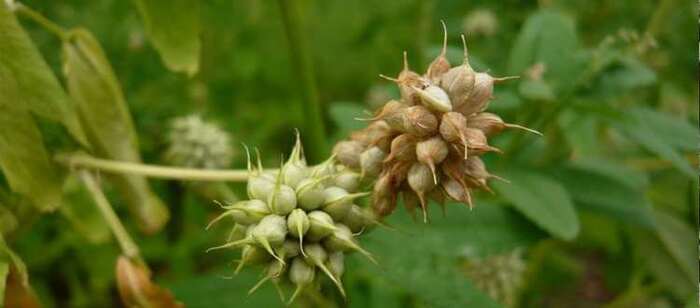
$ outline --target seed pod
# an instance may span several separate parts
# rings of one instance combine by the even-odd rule
[[[388,151],[391,141],[396,133],[387,123],[386,121],[381,120],[377,120],[368,125],[369,126],[365,129],[366,135],[366,141],[368,146],[376,146],[384,151]]]
[[[296,285],[296,289],[287,304],[290,305],[296,298],[304,288],[310,285],[314,280],[315,276],[315,272],[314,267],[306,263],[302,258],[298,257],[293,259],[290,267],[289,274],[289,278],[292,283]]]
[[[363,145],[357,141],[342,141],[337,143],[333,149],[333,152],[339,162],[348,167],[355,170],[359,170],[360,166],[359,157],[361,153],[364,149]]]
[[[241,254],[241,258],[234,272],[237,275],[245,265],[252,265],[264,263],[269,261],[272,256],[266,251],[262,248],[252,245],[244,245]]]
[[[351,194],[339,187],[329,187],[324,190],[325,199],[322,210],[330,215],[334,220],[339,221],[343,219],[350,209],[353,200],[362,197],[369,195],[369,193],[355,193]]]
[[[298,206],[303,209],[307,211],[313,210],[321,206],[325,199],[325,195],[323,194],[324,188],[322,183],[326,178],[306,178],[299,183],[296,190],[296,194],[298,201]]]
[[[302,248],[303,238],[304,234],[308,231],[309,227],[309,220],[306,213],[301,209],[295,209],[288,215],[287,220],[287,227],[290,232],[290,235],[299,239],[299,243],[302,254],[305,254]]]
[[[323,178],[327,179],[331,177],[336,173],[335,158],[335,154],[330,157],[330,158],[323,162],[311,168],[311,177],[317,179]]]
[[[416,155],[418,162],[428,165],[432,173],[434,183],[437,184],[438,180],[436,170],[436,165],[440,163],[447,157],[448,151],[448,147],[444,140],[441,137],[437,136],[417,143],[416,146]]]
[[[297,201],[295,191],[289,186],[282,184],[282,177],[284,173],[284,166],[281,171],[278,175],[275,184],[275,188],[268,198],[268,205],[272,213],[280,215],[286,215],[290,213],[297,205]]]
[[[387,155],[387,154],[378,147],[374,146],[366,150],[362,153],[360,157],[360,161],[362,176],[363,177],[366,175],[374,177],[378,175],[381,171],[383,162]]]
[[[440,79],[450,68],[450,64],[446,57],[447,45],[447,31],[445,23],[441,21],[443,26],[444,34],[443,44],[442,49],[439,55],[432,62],[429,66],[426,73],[426,78],[432,82],[436,84],[440,81]]]
[[[409,68],[407,57],[407,54],[404,50],[403,55],[403,69],[400,73],[397,78],[393,78],[380,75],[380,77],[396,82],[399,88],[400,93],[403,103],[409,106],[413,105],[418,104],[419,100],[413,87],[419,86],[423,84],[423,81],[420,75],[415,72],[411,71]]]
[[[357,205],[353,204],[345,218],[342,222],[351,229],[352,232],[357,233],[362,231],[379,223],[377,219],[374,214],[370,211]]]
[[[499,153],[502,152],[497,148],[488,145],[488,139],[481,130],[470,128],[468,128],[464,131],[468,144],[469,153],[473,153],[477,155],[492,151]]]
[[[336,279],[340,281],[345,269],[344,264],[344,252],[333,252],[328,255],[327,266],[336,278]]]
[[[283,244],[286,236],[288,232],[286,219],[284,217],[276,215],[268,215],[261,220],[252,231],[251,235],[253,239],[270,253],[274,257],[283,264],[285,261],[275,254],[272,247],[277,247]]]
[[[473,206],[471,196],[468,187],[462,183],[454,179],[447,179],[442,182],[442,186],[444,190],[448,196],[456,201],[464,203],[469,205],[470,209],[474,207]]]
[[[297,256],[301,253],[301,248],[300,242],[293,239],[287,238],[283,244],[275,249],[275,252],[283,259],[288,259],[293,258]]]
[[[437,117],[429,110],[425,107],[419,105],[406,108],[405,111],[405,126],[403,131],[420,137],[428,136],[437,132],[439,124]]]
[[[389,172],[386,172],[376,181],[373,189],[372,200],[372,206],[374,213],[381,217],[391,214],[396,206],[396,195],[393,178]]]
[[[416,215],[415,211],[418,206],[420,206],[420,200],[418,196],[413,191],[409,190],[403,190],[402,193],[402,198],[404,206],[404,207],[409,213],[414,221],[415,223],[416,219]]]
[[[258,154],[258,168],[254,167],[253,168],[249,149],[246,145],[245,149],[247,157],[248,180],[247,185],[247,193],[249,198],[266,201],[274,189],[274,180],[270,180],[263,171],[262,165]]]
[[[404,161],[414,161],[416,156],[415,155],[415,145],[417,141],[415,137],[410,134],[406,133],[398,136],[392,141],[391,146],[391,150],[389,155],[384,161],[385,163],[393,160]]]
[[[233,218],[234,222],[243,225],[248,225],[257,223],[264,217],[271,213],[267,206],[263,201],[253,199],[251,200],[247,200],[236,202],[235,204],[228,206],[222,206],[226,211],[210,222],[206,228],[207,230],[214,224],[223,218],[229,216]]]
[[[337,173],[334,179],[334,186],[342,188],[349,192],[356,192],[360,185],[360,179],[361,175],[355,172],[348,169],[346,169]]]
[[[382,125],[371,128],[373,126],[368,126],[364,131],[366,133],[363,139],[367,145],[371,144],[372,140],[371,141],[370,131],[374,130],[379,131],[386,131],[386,127],[387,128],[395,130],[399,130],[403,129],[404,125],[404,121],[403,112],[401,112],[407,108],[407,106],[395,100],[390,100],[383,106],[381,110],[377,113],[373,119],[380,120],[387,126]]]
[[[499,133],[506,128],[515,128],[527,131],[541,136],[542,134],[539,132],[519,125],[506,123],[497,115],[492,113],[485,112],[481,112],[473,115],[469,118],[468,125],[469,127],[481,130],[487,137]]]
[[[459,107],[454,109],[468,117],[475,113],[480,112],[486,109],[489,101],[493,98],[493,89],[494,83],[516,78],[518,77],[509,77],[495,78],[484,72],[479,72],[475,74],[474,89],[464,103],[459,105]]]
[[[454,109],[459,109],[467,100],[474,88],[475,82],[475,73],[470,64],[468,58],[468,52],[464,35],[461,36],[463,44],[464,56],[462,65],[453,68],[446,72],[441,78],[440,85],[448,94],[454,104]]]
[[[325,263],[328,259],[328,255],[324,249],[320,244],[317,243],[313,244],[308,244],[304,245],[304,248],[307,252],[307,256],[305,260],[309,263],[314,265],[322,270],[333,282],[337,287],[343,297],[346,297],[346,295],[341,281],[334,276]]]
[[[435,183],[432,178],[431,173],[431,169],[427,165],[420,163],[416,163],[412,165],[409,171],[407,180],[410,187],[416,194],[419,198],[421,207],[423,214],[424,222],[427,223],[426,194],[435,187]]]
[[[324,239],[324,246],[330,251],[336,252],[339,251],[345,252],[352,251],[358,251],[366,257],[372,262],[376,264],[377,263],[373,256],[369,252],[365,250],[357,244],[350,229],[346,226],[342,224],[336,224],[336,229],[331,235]]]
[[[310,227],[306,234],[307,240],[310,241],[318,241],[334,232],[336,228],[333,221],[332,217],[325,212],[316,210],[308,213],[309,223]]]
[[[452,103],[447,93],[441,88],[435,85],[430,84],[422,88],[416,87],[413,88],[421,99],[421,103],[427,107],[435,111],[440,112],[450,112],[453,108]]]
[[[273,262],[269,264],[265,270],[265,276],[248,291],[248,295],[251,295],[253,293],[268,280],[279,277],[283,274],[286,268],[284,264],[277,262]]]
[[[299,182],[307,177],[309,173],[305,160],[302,154],[303,148],[300,139],[298,131],[297,133],[296,142],[289,159],[280,170],[280,172],[284,184],[289,186],[293,188],[296,188]]]
[[[226,241],[236,241],[245,238],[246,234],[247,227],[243,225],[239,224],[235,224],[228,236]]]
[[[443,114],[441,123],[439,128],[441,136],[448,142],[453,143],[459,141],[461,142],[464,148],[464,158],[467,159],[468,147],[468,141],[466,137],[465,132],[467,128],[467,120],[465,116],[460,113],[456,112],[449,112],[444,114]]]

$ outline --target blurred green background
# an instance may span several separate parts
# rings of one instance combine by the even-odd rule
[[[444,19],[449,33],[448,56],[452,63],[461,63],[462,51],[459,35],[466,32],[472,65],[495,76],[518,75],[522,78],[497,86],[490,110],[507,120],[543,131],[543,139],[509,130],[492,142],[506,152],[502,155],[486,155],[487,166],[513,183],[494,186],[496,194],[477,194],[474,211],[452,204],[443,218],[436,210],[430,224],[413,223],[401,210],[387,220],[400,231],[378,229],[361,239],[363,244],[381,259],[378,267],[358,257],[349,258],[345,279],[349,299],[345,303],[328,284],[323,286],[323,298],[302,301],[299,305],[370,307],[690,307],[698,304],[698,25],[697,2],[685,0],[637,1],[546,0],[538,1],[306,1],[296,2],[301,13],[299,32],[312,64],[328,140],[305,151],[327,153],[331,145],[365,123],[353,120],[399,94],[394,84],[378,77],[379,73],[394,76],[402,69],[401,52],[407,51],[411,67],[421,72],[439,52],[443,35],[439,21]],[[201,48],[199,71],[192,77],[168,70],[149,41],[135,5],[129,1],[26,1],[22,2],[63,27],[87,27],[100,42],[123,88],[138,134],[143,161],[161,165],[171,119],[196,113],[230,132],[237,155],[231,168],[245,167],[240,142],[261,148],[266,166],[275,166],[292,145],[295,127],[307,133],[309,111],[303,109],[304,85],[298,81],[306,75],[295,66],[278,1],[201,1],[199,13]],[[190,307],[242,307],[283,306],[270,285],[248,297],[245,292],[258,280],[259,269],[250,269],[228,280],[237,252],[204,254],[205,249],[223,241],[227,232],[225,225],[205,232],[204,227],[220,210],[213,202],[194,193],[189,186],[173,181],[150,181],[173,215],[162,233],[142,235],[114,190],[107,192],[154,273],[154,279]],[[9,208],[20,223],[4,236],[28,266],[31,284],[45,307],[99,307],[120,306],[114,282],[114,263],[120,252],[87,196],[68,182],[63,210],[43,216],[17,206]],[[61,69],[60,40],[28,19],[19,19],[58,76]],[[53,152],[66,148],[65,135],[44,127],[46,145]],[[230,185],[242,195],[242,185]]]

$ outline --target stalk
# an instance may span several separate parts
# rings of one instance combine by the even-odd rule
[[[312,162],[320,162],[328,156],[328,147],[322,106],[320,102],[311,54],[309,50],[306,36],[302,26],[302,19],[298,0],[278,0],[284,25],[286,35],[289,42],[289,51],[294,70],[298,74],[299,86],[301,93],[300,109],[304,118],[304,128],[302,131],[306,138],[308,149],[314,149],[311,151],[304,151],[308,159]]]
[[[30,19],[48,31],[59,37],[62,41],[66,41],[69,37],[67,31],[57,24],[48,19],[39,13],[28,7],[18,2],[14,2],[11,7],[16,13]]]

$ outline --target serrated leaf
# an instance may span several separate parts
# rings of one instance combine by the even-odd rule
[[[99,156],[122,161],[141,162],[134,126],[119,83],[98,41],[86,29],[71,30],[71,39],[63,45],[63,69],[67,82],[69,93],[77,104],[80,117],[91,145]],[[129,175],[116,175],[111,178],[127,202],[132,213],[140,222],[139,226],[146,232],[154,232],[162,228],[168,218],[168,210],[159,198],[153,193],[144,177]]]
[[[79,121],[73,105],[66,95],[56,78],[27,34],[20,25],[14,15],[9,9],[7,5],[0,5],[0,84],[3,84],[3,89],[0,93],[0,100],[30,111],[43,118],[62,123],[76,140],[83,144],[87,144],[86,138]]]
[[[360,244],[376,256],[382,271],[362,260],[357,261],[365,266],[364,271],[378,271],[376,279],[385,279],[388,284],[397,286],[423,301],[428,307],[501,307],[497,303],[475,288],[457,267],[459,258],[470,256],[487,256],[531,244],[543,235],[533,226],[506,209],[492,204],[478,203],[476,208],[470,211],[462,204],[453,203],[446,205],[448,215],[442,216],[436,204],[429,205],[433,208],[431,221],[428,225],[412,221],[405,211],[396,211],[388,221],[397,231],[378,229],[361,238]]]
[[[684,143],[697,146],[700,139],[698,136],[697,131],[693,132],[682,124],[670,125],[669,121],[662,116],[651,110],[642,108],[635,108],[629,114],[631,115],[624,121],[615,124],[616,127],[647,150],[672,163],[674,167],[689,177],[697,177],[697,170],[679,152],[679,144]]]
[[[635,224],[650,228],[654,227],[654,221],[649,200],[645,197],[643,191],[629,186],[628,184],[595,169],[589,169],[573,163],[553,169],[552,171],[558,180],[567,190],[573,199],[579,204],[580,208],[594,211],[624,223]]]
[[[199,0],[133,0],[142,18],[146,32],[154,47],[159,52],[164,63],[170,70],[187,73],[190,77],[199,70],[200,45],[199,32]]]
[[[17,85],[14,80],[1,78],[8,75],[5,67],[0,67],[0,168],[3,172],[12,190],[29,198],[37,209],[44,211],[51,211],[61,204],[61,179],[44,146],[41,134],[34,120],[27,109],[22,108],[13,98],[21,97]]]
[[[570,197],[568,193],[562,185],[549,178],[531,171],[508,171],[502,170],[497,173],[507,179],[512,183],[505,183],[497,181],[493,183],[493,189],[507,200],[520,212],[536,224],[556,237],[566,240],[573,240],[579,232],[579,224],[578,217]]]
[[[578,46],[578,40],[574,23],[570,18],[555,10],[543,9],[530,16],[525,22],[509,56],[509,71],[513,74],[523,74],[528,68],[537,63],[545,64],[544,78],[552,82],[555,88],[562,87],[574,80],[571,73],[580,69],[575,57]]]

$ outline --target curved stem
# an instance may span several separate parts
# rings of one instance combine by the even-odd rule
[[[64,41],[68,39],[69,35],[65,29],[42,15],[38,12],[16,1],[13,5],[13,9],[19,14],[35,22]]]
[[[248,170],[211,170],[171,167],[110,160],[92,157],[85,154],[62,154],[55,157],[56,161],[70,167],[80,167],[98,170],[109,173],[141,175],[149,177],[195,181],[224,181],[245,182],[248,178]]]
[[[306,151],[307,158],[313,162],[319,162],[325,159],[328,155],[328,151],[323,112],[319,97],[313,65],[312,56],[308,49],[307,42],[302,25],[302,18],[298,0],[278,0],[280,8],[285,32],[289,42],[289,50],[292,63],[295,71],[299,76],[298,80],[301,91],[301,100],[300,104],[303,120],[306,124],[302,131],[307,137],[308,146],[307,149],[313,149],[313,151]]]
[[[83,170],[78,173],[81,179],[90,193],[94,200],[96,205],[119,244],[123,252],[127,257],[141,261],[138,247],[129,235],[113,209],[93,175],[89,171]]]

